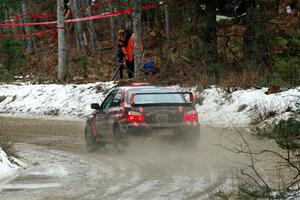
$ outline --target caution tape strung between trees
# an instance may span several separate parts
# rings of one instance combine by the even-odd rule
[[[130,9],[115,11],[92,16],[65,20],[65,23],[69,23],[83,21],[93,20],[106,18],[111,17],[113,17],[126,14],[131,14],[135,11],[134,10],[130,8]],[[34,33],[30,34],[0,34],[0,37],[11,37],[24,38],[28,37],[41,36],[52,32],[52,33],[56,32],[59,28],[55,28],[53,29],[47,30]],[[39,22],[27,23],[7,24],[0,24],[0,27],[6,27],[4,28],[11,27],[18,27],[31,26],[48,25],[52,25],[57,24],[57,21],[49,21],[47,22]],[[164,6],[167,4],[163,3],[159,3],[161,4],[152,4],[145,6],[142,7],[142,10],[147,10],[151,9],[156,8],[160,5],[160,6]]]
[[[130,9],[115,11],[92,16],[84,17],[80,18],[70,19],[65,20],[65,23],[69,23],[83,21],[93,20],[100,19],[104,18],[117,16],[125,14],[129,14],[133,13],[133,9],[130,8]],[[48,25],[52,25],[57,24],[57,21],[50,21],[46,22],[39,22],[25,23],[7,24],[0,24],[0,27],[18,27],[31,26]],[[143,5],[142,10],[147,10],[155,8],[159,7],[158,6],[157,4],[149,4],[151,5],[144,6]],[[161,3],[158,5],[164,6],[166,5]]]
[[[94,5],[90,6],[93,8],[98,7],[98,6],[106,4],[108,1],[112,1],[110,0],[105,0],[105,1],[94,3]]]
[[[50,18],[55,17],[58,15],[56,14],[24,14],[16,16],[13,19],[5,21],[5,23],[10,24],[8,23],[13,23],[25,17],[36,18],[36,19],[41,18]],[[101,5],[103,5],[112,0],[106,0],[104,1],[98,2],[91,6],[91,8],[95,8]],[[83,8],[81,9],[76,11],[72,11],[73,15],[76,12],[83,12],[87,10],[87,8]]]
[[[91,6],[91,8],[95,8],[101,5],[103,5],[112,0],[106,0],[104,1],[98,2]],[[84,12],[86,12],[89,8],[90,7],[86,8],[82,8],[79,10],[74,10],[76,11],[72,10],[71,11],[70,13],[73,15],[77,13]]]

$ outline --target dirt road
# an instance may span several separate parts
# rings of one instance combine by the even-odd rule
[[[239,143],[240,139],[236,131],[218,129],[202,126],[200,140],[195,148],[189,148],[177,143],[170,142],[169,138],[155,136],[147,138],[140,137],[130,140],[130,145],[124,153],[117,153],[112,146],[92,154],[86,152],[83,134],[84,122],[79,121],[44,120],[8,118],[0,117],[0,134],[4,134],[16,143],[17,154],[29,160],[31,164],[27,169],[23,170],[17,178],[7,184],[0,185],[0,199],[13,200],[42,200],[89,199],[93,200],[106,199],[207,199],[210,193],[223,187],[230,187],[234,173],[241,168],[247,159],[241,155],[234,154],[220,147],[219,144],[231,146],[233,141]],[[255,137],[247,136],[251,142]],[[256,141],[258,146],[262,141]]]

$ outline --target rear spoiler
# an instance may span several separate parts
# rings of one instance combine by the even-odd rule
[[[187,106],[193,104],[195,100],[195,98],[192,92],[163,92],[157,93],[159,92],[154,92],[152,93],[133,93],[130,97],[130,105],[133,106]],[[134,102],[134,98],[139,95],[159,95],[161,94],[179,94],[184,95],[188,94],[190,97],[190,102],[180,103],[151,103],[141,104],[137,104]]]

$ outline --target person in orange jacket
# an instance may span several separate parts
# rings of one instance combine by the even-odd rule
[[[119,41],[118,46],[119,52],[121,51],[125,57],[126,65],[128,73],[128,78],[130,79],[134,78],[134,42],[135,38],[134,34],[130,29],[126,29],[126,30],[121,29],[118,33],[119,37],[118,39]]]

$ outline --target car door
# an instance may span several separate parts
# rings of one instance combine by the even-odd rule
[[[122,97],[122,90],[115,90],[113,99],[110,103],[105,106],[107,106],[104,111],[105,111],[105,114],[103,120],[103,126],[106,127],[107,133],[113,135],[113,131],[114,125],[118,119],[120,108],[121,101]]]
[[[116,94],[116,90],[112,90],[106,97],[102,103],[100,107],[101,107],[101,110],[97,111],[96,116],[97,131],[98,135],[103,136],[101,137],[106,137],[110,135],[111,135],[111,133],[107,123],[108,118],[109,114],[108,111],[110,106],[113,101]]]

